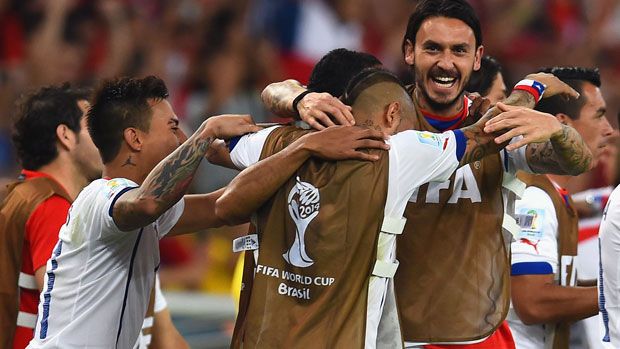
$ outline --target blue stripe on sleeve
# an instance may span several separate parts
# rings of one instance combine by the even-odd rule
[[[112,217],[113,217],[113,209],[114,205],[121,195],[128,191],[139,187],[125,187],[116,194],[109,208],[109,216]]]
[[[455,136],[456,144],[456,156],[458,161],[460,161],[464,155],[467,144],[467,139],[461,130],[454,130],[453,132]]]
[[[512,264],[511,271],[511,276],[526,275],[540,275],[553,274],[553,269],[550,263],[546,262],[523,262],[519,263]]]

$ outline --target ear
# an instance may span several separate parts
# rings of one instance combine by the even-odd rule
[[[387,128],[391,129],[396,127],[399,125],[401,118],[400,108],[400,103],[396,101],[394,101],[387,106],[387,111],[385,115],[385,120]]]
[[[56,133],[57,139],[61,146],[68,151],[74,149],[77,142],[77,136],[68,126],[64,124],[59,124],[56,129]]]
[[[558,119],[558,120],[561,123],[565,125],[572,126],[572,119],[567,115],[563,113],[559,113],[554,116]]]
[[[484,51],[484,47],[485,46],[481,45],[476,49],[475,56],[474,69],[472,70],[477,71],[480,69],[481,65],[481,58],[483,57]]]
[[[414,45],[408,38],[406,41],[405,47],[404,58],[406,63],[411,66],[415,64],[414,55]]]
[[[132,127],[128,127],[123,132],[124,142],[128,145],[129,149],[135,152],[140,152],[144,143],[141,132],[137,129]]]

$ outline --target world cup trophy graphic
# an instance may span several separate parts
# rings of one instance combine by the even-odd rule
[[[311,221],[318,215],[320,206],[320,199],[319,190],[311,184],[302,181],[297,176],[295,185],[291,190],[288,197],[288,203],[289,213],[296,226],[296,233],[294,242],[287,252],[283,254],[284,259],[291,265],[299,267],[310,267],[314,262],[306,253],[304,240],[306,230]]]

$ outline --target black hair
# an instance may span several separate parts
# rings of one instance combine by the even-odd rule
[[[343,103],[349,105],[353,105],[361,93],[370,87],[383,82],[389,82],[397,84],[406,90],[401,80],[397,76],[385,69],[376,67],[371,67],[363,70],[357,74],[350,80],[342,97]],[[406,95],[410,97],[409,93],[405,93]]]
[[[482,44],[482,34],[480,22],[474,10],[468,2],[464,0],[422,0],[416,6],[415,10],[410,16],[402,44],[402,51],[405,52],[406,45],[408,40],[414,43],[419,28],[426,19],[436,17],[443,17],[459,19],[468,25],[472,30],[474,34],[477,48]]]
[[[75,133],[79,133],[81,129],[80,123],[83,113],[77,103],[82,100],[88,100],[89,91],[85,89],[74,88],[68,83],[54,86],[47,86],[22,97],[17,106],[18,110],[13,125],[12,140],[17,152],[17,156],[23,168],[27,170],[36,170],[56,159],[58,152],[56,145],[56,130],[59,125],[65,125]]]
[[[149,76],[142,79],[130,78],[126,77],[103,81],[97,89],[93,98],[93,103],[87,118],[89,132],[101,155],[104,164],[113,160],[118,154],[123,138],[124,130],[130,127],[134,127],[148,133],[150,127],[152,111],[148,103],[149,98],[156,101],[166,99],[169,94],[164,81],[154,76]]]
[[[343,94],[350,79],[361,71],[366,68],[380,66],[381,62],[373,55],[366,53],[348,50],[344,48],[340,48],[331,51],[321,58],[321,59],[314,67],[311,74],[308,85],[308,90],[315,92],[326,92],[334,96],[338,97]]]
[[[484,56],[481,60],[481,65],[479,71],[473,71],[467,86],[465,90],[469,92],[477,92],[483,96],[487,96],[497,76],[497,74],[502,72],[502,68],[499,62],[494,58],[490,56]]]
[[[553,74],[559,79],[580,93],[580,97],[576,99],[572,99],[568,101],[559,95],[542,99],[534,109],[555,115],[561,113],[566,115],[574,120],[579,118],[580,112],[586,101],[582,93],[584,83],[590,83],[597,87],[601,87],[601,80],[598,68],[568,67],[553,67],[539,70],[542,72]]]

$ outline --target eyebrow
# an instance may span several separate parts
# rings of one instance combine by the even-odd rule
[[[458,44],[452,45],[452,49],[460,49],[465,50],[469,48],[469,45],[465,43],[460,43],[462,44]]]
[[[168,123],[168,124],[172,123],[176,126],[180,125],[179,124],[179,120],[175,118],[171,118]]]

